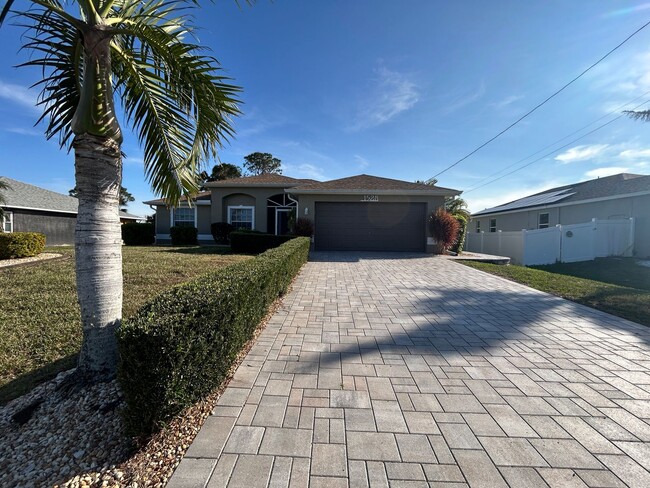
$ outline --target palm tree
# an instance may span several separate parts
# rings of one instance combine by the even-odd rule
[[[15,13],[18,24],[26,29],[24,46],[35,55],[23,65],[41,67],[44,78],[35,84],[40,87],[39,106],[44,109],[40,120],[47,121],[46,138],[58,136],[61,146],[71,146],[75,156],[75,176],[79,202],[75,236],[77,287],[84,335],[76,377],[82,381],[98,381],[114,377],[117,361],[116,330],[120,325],[122,306],[122,271],[121,240],[118,207],[122,170],[121,145],[123,137],[114,100],[121,104],[123,119],[135,131],[144,151],[145,173],[154,191],[166,197],[172,206],[182,197],[197,191],[197,174],[202,163],[215,156],[222,143],[234,133],[229,119],[238,113],[237,88],[219,74],[216,59],[202,54],[200,46],[184,40],[192,34],[187,11],[195,4],[152,0],[30,0],[29,8]],[[0,24],[4,22],[15,0],[6,0],[0,16]]]
[[[470,214],[467,208],[468,207],[467,202],[463,199],[459,197],[455,196],[456,197],[445,197],[445,210],[446,210],[453,215],[462,215],[465,219],[469,220]]]

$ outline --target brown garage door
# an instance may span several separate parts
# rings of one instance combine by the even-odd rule
[[[316,224],[315,233],[315,245],[317,250],[351,250],[423,252],[425,248],[425,218],[426,208],[424,203],[382,203],[316,202],[315,215]]]

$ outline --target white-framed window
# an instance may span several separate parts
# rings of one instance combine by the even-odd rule
[[[4,215],[2,221],[2,228],[3,232],[10,233],[14,232],[13,231],[13,212],[8,211],[4,211]]]
[[[489,231],[492,232],[496,232],[497,230],[497,219],[495,218],[491,219],[490,218],[489,224],[490,222]]]
[[[228,223],[232,225],[237,229],[245,229],[250,230],[254,229],[254,213],[255,207],[251,206],[228,206]]]
[[[549,213],[548,212],[546,213],[540,213],[538,216],[538,229],[541,229],[548,228],[550,219],[549,217]]]
[[[196,207],[179,207],[172,209],[172,226],[179,226],[196,227]]]
[[[477,220],[476,223],[476,233],[480,233],[481,231],[481,224],[480,220]]]

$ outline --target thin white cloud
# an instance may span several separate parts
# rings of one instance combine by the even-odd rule
[[[44,132],[33,129],[28,129],[20,127],[11,127],[4,130],[8,132],[21,135],[30,136],[44,136]]]
[[[36,107],[37,97],[35,92],[24,86],[5,82],[0,79],[0,97],[11,102],[27,107],[36,112],[40,110]]]
[[[610,176],[622,173],[628,172],[630,168],[624,167],[600,167],[602,168],[597,168],[586,172],[585,175],[588,179],[598,178],[603,177]]]
[[[319,180],[327,180],[323,168],[313,164],[305,163],[300,164],[296,165],[283,163],[283,173],[292,177],[299,178],[305,178]]]
[[[556,156],[554,159],[564,164],[567,164],[580,161],[585,161],[590,160],[601,154],[610,145],[606,144],[597,144],[593,145],[582,145],[573,147],[566,151]]]
[[[357,131],[367,129],[381,125],[389,121],[399,114],[412,108],[419,101],[420,95],[418,87],[406,74],[390,70],[381,63],[376,70],[377,77],[374,81],[374,86],[370,91],[370,95],[365,98],[360,106],[352,124],[348,129],[352,131]]]
[[[455,96],[446,106],[442,108],[442,113],[446,115],[450,114],[459,110],[462,108],[475,102],[482,98],[485,95],[486,91],[485,83],[482,81],[478,88],[470,92]]]
[[[619,154],[620,158],[627,159],[650,159],[650,149],[629,149],[623,151]]]
[[[498,110],[504,109],[517,102],[523,99],[525,97],[522,95],[512,95],[504,98],[503,99],[489,104],[489,106],[494,108]]]
[[[363,170],[370,166],[370,162],[365,158],[362,156],[358,155],[354,155],[354,159],[356,162],[359,170]]]

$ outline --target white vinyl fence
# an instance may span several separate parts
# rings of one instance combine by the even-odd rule
[[[634,219],[606,220],[592,219],[592,222],[551,227],[544,229],[507,232],[499,231],[492,233],[468,233],[465,243],[465,251],[511,257],[511,263],[523,265],[535,265],[552,264],[556,262],[572,262],[593,260],[597,257],[618,256],[632,256],[634,245]]]

